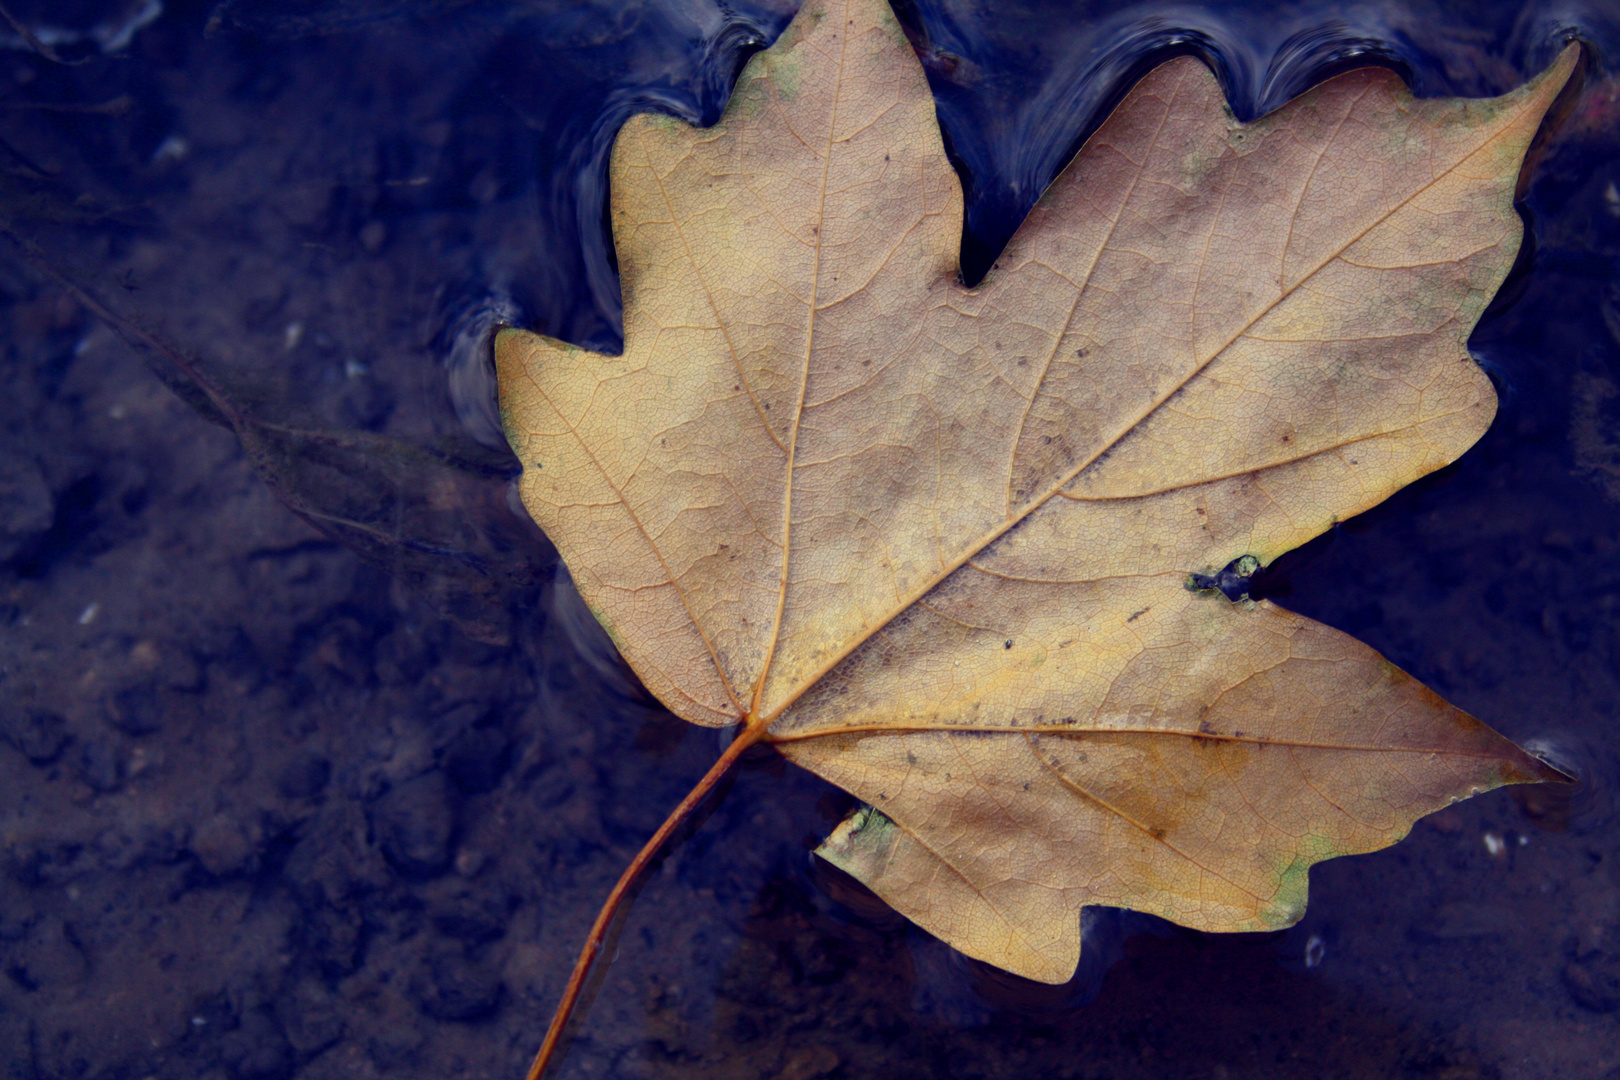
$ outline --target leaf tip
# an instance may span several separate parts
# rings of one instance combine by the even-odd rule
[[[1561,89],[1575,70],[1581,58],[1584,46],[1578,39],[1570,39],[1552,63],[1537,79],[1547,79]]]
[[[508,365],[521,362],[526,338],[533,336],[530,332],[514,327],[500,327],[493,337],[492,349],[498,372],[504,370]]]
[[[1520,93],[1541,103],[1540,111],[1545,114],[1565,90],[1582,65],[1583,47],[1580,41],[1571,39],[1549,65],[1525,84]]]
[[[1558,767],[1547,761],[1528,752],[1522,752],[1519,757],[1504,763],[1502,769],[1503,784],[1551,783],[1565,785],[1576,785],[1582,783],[1579,777]]]

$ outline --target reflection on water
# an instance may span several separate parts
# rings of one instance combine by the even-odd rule
[[[1555,721],[1546,733],[1525,740],[1526,749],[1576,778],[1578,785],[1566,793],[1551,788],[1534,792],[1527,791],[1520,797],[1532,811],[1545,816],[1556,815],[1556,823],[1583,835],[1605,835],[1615,824],[1616,787],[1620,782],[1620,757],[1605,732],[1559,725]]]
[[[477,283],[469,297],[457,293],[447,300],[445,324],[435,341],[435,353],[442,357],[445,389],[457,426],[480,444],[498,452],[508,450],[501,424],[495,374],[490,358],[494,333],[504,326],[522,325],[526,321],[519,306],[505,293],[483,291],[489,284]]]
[[[914,16],[919,49],[928,67],[953,151],[970,173],[965,277],[976,282],[1056,171],[1145,69],[1178,52],[1199,54],[1215,69],[1240,120],[1257,118],[1331,74],[1371,63],[1394,68],[1420,96],[1500,94],[1543,68],[1572,36],[1605,48],[1620,35],[1620,18],[1609,5],[1421,4],[1077,4],[1050,2],[1022,4],[1015,10],[967,3],[918,6]]]
[[[596,904],[631,853],[716,754],[715,736],[677,722],[642,696],[512,497],[487,344],[496,326],[516,322],[602,350],[618,345],[618,291],[604,218],[606,156],[619,123],[645,107],[712,123],[742,62],[786,25],[785,3],[197,0],[163,5],[7,1],[7,9],[61,46],[60,64],[0,37],[0,214],[43,258],[0,262],[10,364],[0,430],[0,533],[0,955],[0,1071],[19,1076],[519,1076]],[[1502,791],[1434,815],[1391,851],[1318,867],[1306,920],[1281,935],[1214,938],[1117,912],[1088,912],[1085,970],[1068,987],[1033,987],[956,956],[807,855],[850,799],[768,753],[751,758],[642,885],[564,1072],[577,1076],[1590,1077],[1620,1063],[1620,905],[1614,813],[1620,697],[1620,514],[1611,468],[1620,437],[1619,13],[1604,3],[914,4],[901,7],[969,194],[963,275],[979,278],[1044,185],[1140,72],[1176,52],[1204,56],[1248,119],[1328,74],[1369,61],[1396,68],[1422,94],[1497,94],[1542,67],[1572,35],[1590,46],[1588,84],[1527,192],[1532,244],[1472,341],[1503,395],[1499,422],[1467,458],[1269,568],[1256,585],[1285,605],[1357,634],[1453,700],[1581,778],[1580,788]],[[220,394],[212,428],[150,376],[89,309],[93,293],[176,391]],[[316,528],[279,509],[254,469]]]

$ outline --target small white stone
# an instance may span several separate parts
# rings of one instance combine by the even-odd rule
[[[1316,968],[1321,964],[1325,956],[1325,940],[1318,935],[1312,933],[1309,937],[1305,946],[1303,958],[1306,968]]]
[[[184,160],[190,154],[190,146],[188,141],[179,135],[171,134],[154,151],[151,159],[153,164],[160,164]]]

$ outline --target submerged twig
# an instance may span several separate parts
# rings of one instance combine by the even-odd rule
[[[44,58],[54,63],[66,66],[78,66],[88,62],[89,58],[83,58],[76,60],[68,60],[61,57],[30,28],[14,16],[4,5],[0,3],[0,17],[4,19],[32,50]]]

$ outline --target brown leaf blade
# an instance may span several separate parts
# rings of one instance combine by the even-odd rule
[[[1304,913],[1308,867],[1324,859],[1376,850],[1402,839],[1417,818],[1465,797],[1508,783],[1558,779],[1558,775],[1346,635],[1263,602],[1248,610],[1162,580],[1130,600],[1154,609],[1130,625],[1142,644],[1111,679],[1090,678],[1097,702],[1045,699],[1066,709],[997,731],[989,725],[943,724],[924,734],[925,720],[780,746],[786,755],[869,801],[879,811],[847,819],[818,851],[919,924],[966,953],[1034,979],[1061,983],[1072,975],[1080,953],[1079,907],[1095,904],[1136,909],[1205,931],[1260,931],[1289,926]],[[980,644],[984,650],[1002,648],[997,631]]]
[[[811,0],[776,46],[750,61],[722,123],[704,131],[649,116],[631,121],[614,147],[612,212],[625,298],[625,354],[608,358],[514,331],[496,343],[509,438],[524,464],[523,497],[631,664],[666,705],[693,723],[736,723],[879,809],[844,824],[821,850],[907,915],[964,951],[1034,979],[1066,980],[1078,959],[1081,905],[1137,907],[1203,930],[1268,929],[1298,919],[1312,862],[1393,844],[1420,815],[1489,787],[1558,775],[1342,634],[1278,609],[1189,592],[1186,577],[1250,554],[1264,563],[1459,456],[1490,424],[1495,394],[1466,351],[1466,338],[1513,261],[1522,231],[1511,200],[1527,143],[1574,64],[1573,49],[1532,84],[1499,99],[1415,101],[1387,71],[1352,71],[1247,126],[1234,121],[1210,72],[1188,57],[1146,75],[1051,187],[979,289],[954,283],[962,206],[920,66],[882,0]]]

